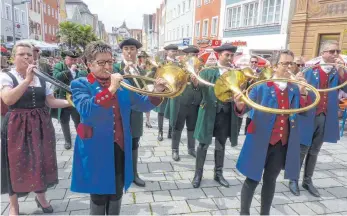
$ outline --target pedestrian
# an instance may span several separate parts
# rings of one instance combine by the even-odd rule
[[[113,67],[112,48],[104,42],[96,41],[87,45],[85,53],[87,65],[91,72],[86,78],[79,78],[71,82],[72,98],[77,110],[81,117],[81,122],[78,127],[76,140],[74,148],[74,152],[72,172],[71,191],[81,193],[90,193],[90,215],[117,215],[120,213],[123,190],[128,190],[132,183],[134,177],[133,168],[132,147],[132,139],[130,125],[131,110],[135,110],[139,112],[145,112],[149,111],[162,102],[162,98],[143,96],[120,87],[120,82],[124,80],[120,73],[111,74]],[[154,92],[161,92],[165,90],[166,81],[162,79],[157,79],[154,88]]]
[[[32,192],[36,193],[35,199],[37,206],[41,208],[44,213],[52,213],[53,209],[45,196],[47,188],[52,187],[58,183],[55,131],[48,111],[46,106],[53,108],[63,108],[71,106],[66,100],[55,99],[50,85],[43,80],[34,75],[33,70],[38,67],[33,64],[33,48],[30,44],[21,42],[15,45],[13,49],[14,68],[5,73],[0,73],[1,96],[5,104],[9,106],[9,110],[6,114],[2,130],[1,143],[1,194],[8,193],[10,197],[10,215],[19,215],[19,209],[18,198]]]

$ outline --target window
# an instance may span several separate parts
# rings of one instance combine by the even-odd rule
[[[37,9],[38,13],[41,13],[41,3],[39,2],[37,2]]]
[[[185,13],[186,8],[185,7],[185,1],[183,1],[182,6],[182,13]]]
[[[176,30],[174,28],[173,33],[172,41],[173,40],[177,39],[176,38]]]
[[[191,1],[193,0],[188,0],[188,12],[190,10],[191,6]]]
[[[218,17],[214,17],[212,18],[211,27],[211,34],[212,36],[216,36],[217,35],[218,27]]]
[[[21,11],[21,20],[23,24],[26,24],[26,20],[25,11]]]
[[[37,6],[36,4],[37,4],[36,0],[33,0],[33,9],[36,13],[37,9],[36,10]]]
[[[176,14],[176,7],[173,12],[173,17],[174,19],[177,15]]]
[[[180,28],[178,26],[177,31],[177,39],[181,38],[180,37]]]
[[[50,16],[51,10],[50,5],[47,5],[47,12],[48,16]]]
[[[49,25],[48,33],[51,34],[51,29],[52,31],[51,26],[51,25]]]
[[[227,20],[226,24],[227,29],[233,28],[237,28],[240,27],[241,11],[241,6],[237,6],[237,7],[228,8],[227,11]]]
[[[317,56],[320,56],[321,51],[322,47],[321,47],[323,43],[329,40],[337,41],[339,44],[340,38],[340,34],[320,34],[319,37],[319,42],[317,52]]]
[[[203,26],[202,35],[203,37],[207,37],[208,35],[208,28],[209,20],[208,19],[203,21]]]
[[[262,22],[260,23],[264,24],[279,23],[280,19],[281,5],[281,0],[264,0],[263,5],[262,18]]]
[[[56,16],[55,15],[55,11],[52,7],[52,17]]]
[[[195,28],[195,37],[200,37],[200,21],[198,21],[197,23],[196,21]]]
[[[243,26],[253,26],[257,24],[258,8],[258,2],[253,2],[255,3],[246,4],[244,7],[244,21]]]
[[[19,22],[19,12],[18,8],[15,8],[14,11],[14,18],[15,22]]]
[[[32,11],[33,7],[33,0],[31,0],[30,3],[30,8]]]
[[[12,20],[11,10],[11,6],[6,4],[5,7],[5,19]]]
[[[196,0],[197,2],[196,1],[197,7],[201,7],[202,3],[202,0]]]
[[[43,3],[43,8],[45,15],[46,13],[46,5],[47,4]]]
[[[187,25],[186,36],[189,37],[189,25]]]
[[[181,13],[181,9],[180,5],[178,5],[177,11],[178,15],[177,13],[178,17]]]
[[[181,30],[181,37],[184,38],[184,27],[182,25]]]
[[[47,24],[44,24],[44,30],[47,35]]]
[[[212,1],[210,0],[204,0],[204,3],[205,5],[210,3]]]

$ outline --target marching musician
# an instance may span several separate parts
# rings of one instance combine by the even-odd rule
[[[55,64],[53,71],[53,76],[60,81],[66,84],[66,85],[70,85],[71,81],[80,77],[87,77],[87,72],[82,70],[78,70],[77,65],[77,61],[80,56],[76,51],[73,50],[63,51],[63,55],[65,55],[64,61]],[[61,125],[62,130],[65,140],[65,144],[64,146],[66,150],[71,149],[71,136],[69,122],[71,117],[74,123],[76,129],[80,122],[80,118],[78,113],[74,107],[70,107],[66,108],[57,110],[57,118]],[[60,88],[57,93],[57,98],[66,99],[66,92]]]
[[[199,187],[203,174],[203,168],[205,161],[208,148],[212,141],[212,137],[215,137],[215,147],[214,156],[215,162],[214,175],[214,179],[224,187],[229,187],[229,184],[223,176],[223,171],[225,151],[225,145],[229,136],[232,143],[237,143],[237,139],[239,132],[239,118],[233,110],[230,102],[223,103],[216,98],[213,87],[206,86],[202,84],[199,87],[202,93],[202,101],[201,101],[198,113],[198,117],[194,133],[194,137],[199,141],[199,145],[197,151],[195,174],[192,184],[194,188]],[[220,54],[219,55],[218,66],[230,67],[232,61],[237,48],[229,44],[225,44],[221,46],[213,49]],[[214,68],[201,71],[200,74],[201,78],[211,83],[215,83],[216,81],[223,73],[228,71],[228,69],[222,68]]]
[[[247,135],[236,166],[241,173],[246,176],[241,192],[241,215],[249,215],[251,204],[255,190],[262,177],[263,179],[263,184],[261,192],[261,202],[260,215],[269,215],[271,205],[274,195],[276,184],[276,179],[284,166],[285,172],[285,178],[296,178],[299,174],[299,153],[300,149],[299,130],[297,120],[297,114],[289,115],[278,115],[265,113],[251,108],[250,113],[251,122],[247,130]],[[252,88],[249,98],[262,106],[274,108],[291,109],[299,108],[300,104],[306,107],[307,96],[300,97],[300,94],[305,95],[307,94],[306,88],[284,82],[270,81]],[[293,64],[294,55],[290,50],[281,51],[276,63],[274,78],[288,78],[289,74],[287,72]],[[241,93],[235,96],[235,104],[238,111],[250,110],[250,107],[245,107],[240,98]],[[297,80],[304,80],[299,74]]]
[[[178,53],[178,46],[176,45],[171,44],[164,47],[164,49],[166,52],[166,59],[165,61],[160,64],[162,65],[166,65],[164,64],[172,63],[176,65],[180,64],[179,63],[176,59],[176,57]],[[162,141],[163,139],[163,125],[165,109],[167,105],[167,101],[170,99],[165,99],[163,103],[155,109],[153,110],[157,112],[158,112],[158,130],[159,128],[158,135],[158,141]],[[170,124],[169,125],[168,138],[171,138],[172,136],[172,128]]]
[[[167,106],[165,110],[165,117],[169,119],[170,125],[172,128],[172,157],[174,161],[180,161],[179,152],[179,144],[181,140],[181,135],[185,123],[187,127],[188,150],[188,154],[196,158],[195,144],[195,140],[193,136],[197,118],[198,110],[202,97],[201,92],[198,86],[198,81],[195,76],[191,75],[190,78],[191,83],[187,85],[187,86],[183,93],[179,96],[169,100]],[[187,48],[183,49],[183,52],[188,56],[195,55],[199,53],[199,49],[194,46],[190,46]]]
[[[147,68],[147,59],[149,56],[145,51],[141,51],[139,55],[138,56],[139,67],[148,74],[145,75],[150,76],[148,75],[152,73],[151,68]],[[152,128],[152,126],[150,122],[150,112],[146,112],[146,127],[148,128]]]
[[[138,50],[143,46],[140,42],[133,38],[129,38],[122,41],[119,46],[122,50],[123,58],[123,62],[114,64],[113,68],[114,72],[120,73],[122,75],[127,74],[137,75],[141,75],[143,76],[147,73],[139,67],[137,60],[137,56]],[[132,154],[134,177],[134,183],[138,186],[145,187],[145,182],[139,176],[137,171],[138,155],[139,142],[141,137],[143,134],[143,113],[136,110],[131,110],[131,116],[130,120],[132,140]],[[142,88],[144,87],[142,83],[137,79],[128,79],[129,83],[135,87]]]
[[[87,45],[85,53],[88,67],[91,71],[86,78],[79,78],[71,82],[71,88],[73,97],[73,101],[81,117],[81,122],[78,127],[74,153],[74,157],[72,171],[71,191],[82,193],[90,193],[90,215],[118,215],[120,212],[123,189],[127,190],[133,181],[132,139],[130,126],[131,122],[131,110],[135,110],[142,113],[149,111],[161,103],[162,99],[158,97],[151,97],[143,96],[120,87],[120,83],[123,79],[122,75],[118,73],[111,74],[113,65],[112,52],[112,48],[100,40]],[[125,53],[130,54],[131,58],[127,58],[126,62],[133,60],[136,53],[137,48],[141,46],[139,42],[133,39],[123,41],[121,45]],[[166,82],[158,78],[154,87],[154,92],[163,92]],[[129,66],[125,66],[122,70],[130,71]]]
[[[300,72],[304,69],[305,65],[304,58],[301,56],[297,57],[294,58],[294,63],[292,69],[292,73],[295,74],[296,74]]]
[[[339,135],[338,106],[338,91],[332,91],[330,92],[320,92],[321,98],[319,105],[315,108],[310,110],[306,116],[300,116],[299,121],[299,126],[302,132],[300,135],[301,150],[300,155],[300,165],[302,166],[305,159],[305,166],[302,187],[315,197],[321,196],[313,184],[312,179],[314,172],[319,152],[324,142],[335,143],[340,139]],[[339,45],[336,41],[328,40],[322,44],[321,55],[322,59],[319,64],[305,72],[304,75],[308,83],[319,89],[331,88],[343,83],[347,80],[347,73],[343,68],[330,65],[318,65],[328,63],[335,64],[339,64],[343,62],[338,58],[341,51]],[[300,195],[298,184],[298,179],[292,179],[289,183],[289,188],[294,195]],[[345,86],[343,90],[347,91],[347,86]]]

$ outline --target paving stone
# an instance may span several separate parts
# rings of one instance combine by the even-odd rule
[[[37,207],[36,202],[32,201],[34,202],[30,201],[32,202],[19,202],[19,213],[22,214],[29,215],[33,214],[33,215],[37,214],[41,214],[43,213],[42,210]]]
[[[332,188],[328,188],[324,189],[326,190],[337,198],[346,198],[347,196],[347,187],[336,187]]]
[[[55,189],[53,190],[48,190],[46,193],[46,198],[49,200],[59,200],[64,198],[66,194],[67,189]],[[28,201],[35,201],[36,194],[34,193],[30,193],[25,201],[27,202]]]
[[[274,199],[273,200],[272,205],[279,205],[291,203],[293,202],[286,196],[282,193],[275,193]]]
[[[198,215],[207,216],[211,216],[211,213],[207,211],[205,212],[196,212],[184,214],[181,214],[181,216],[187,216]]]
[[[212,187],[210,188],[202,188],[202,189],[208,198],[223,197],[223,195],[217,187]]]
[[[333,212],[332,213],[338,212],[347,211],[347,199],[337,199],[333,200],[329,200],[319,201],[323,204],[329,209]]]
[[[68,204],[67,211],[82,210],[89,209],[90,207],[90,199],[89,197],[85,197],[83,198],[78,198],[70,199],[70,202]]]
[[[61,179],[63,180],[59,180],[59,182],[56,186],[55,189],[69,189],[71,185],[71,179]]]
[[[180,189],[193,188],[193,187],[190,180],[188,179],[184,179],[186,180],[176,180],[175,182],[178,188]]]
[[[7,203],[1,203],[1,214],[4,215],[4,213],[7,208],[9,204]]]
[[[319,188],[324,188],[333,187],[342,186],[342,184],[334,179],[333,178],[329,178],[327,179],[315,179],[314,181],[314,185]]]
[[[152,192],[136,192],[138,193],[134,193],[135,201],[136,205],[137,204],[147,203],[154,202],[152,194]]]
[[[178,189],[177,185],[176,185],[175,181],[160,181],[159,183],[162,191],[163,190],[167,190]]]
[[[65,179],[69,179],[71,175],[71,169],[67,168],[66,169],[64,168],[60,169],[58,169],[58,177],[60,181]]]
[[[166,177],[163,172],[157,172],[155,173],[142,173],[141,176],[142,177],[144,181],[163,181],[167,180]]]
[[[160,162],[162,163],[152,163],[148,164],[148,167],[150,172],[168,172],[173,171],[173,169],[171,165],[171,163],[166,163]]]
[[[160,190],[160,187],[158,182],[150,181],[146,181],[146,187],[139,187],[134,184],[129,188],[129,192],[133,192],[150,191],[156,191]]]
[[[290,192],[284,192],[282,193],[292,201],[296,203],[297,202],[301,203],[304,202],[309,202],[318,201],[322,199],[319,197],[315,197],[310,194],[305,189],[304,191],[301,187],[300,194],[300,196],[295,196]]]
[[[323,204],[317,201],[313,202],[305,202],[304,204],[313,211],[317,214],[324,215],[329,214],[327,213],[331,213],[331,210],[330,210]]]
[[[72,211],[71,210],[70,215],[89,215],[90,214],[90,210],[88,209],[83,209],[85,210],[80,210]]]
[[[132,204],[136,203],[134,201],[134,196],[133,194],[135,193],[131,193],[127,192],[128,193],[124,193],[122,199],[122,205]]]
[[[69,190],[67,190],[65,195],[64,199],[69,199],[78,198],[89,197],[89,194],[81,193],[76,193]]]
[[[201,199],[187,200],[187,202],[192,212],[202,212],[207,211],[218,210],[218,208],[214,202],[211,198],[206,198],[208,199]]]
[[[292,208],[287,205],[289,204],[284,204],[286,205],[274,205],[274,207],[270,209],[270,214],[273,215],[297,215],[299,214],[295,212]],[[260,207],[257,207],[257,209],[260,213]]]
[[[54,210],[54,212],[65,212],[67,208],[69,201],[68,199],[64,200],[62,199],[60,200],[51,200],[50,203],[52,206]]]
[[[328,171],[331,172],[333,175],[341,177],[347,177],[347,169],[333,169]]]
[[[130,205],[122,205],[120,215],[151,215],[150,207],[149,204],[134,204]]]
[[[141,163],[143,164],[138,163],[137,167],[138,171],[138,173],[149,173],[149,172],[148,168],[147,163]]]
[[[154,191],[153,193],[154,201],[157,202],[168,201],[172,201],[172,198],[170,192],[167,190],[163,190],[165,191]]]
[[[166,215],[179,214],[190,213],[190,210],[188,205],[186,201],[170,201],[166,202],[156,202],[151,204],[153,215]]]
[[[230,197],[235,197],[240,195],[241,193],[242,185],[234,185],[236,186],[231,186],[228,188],[222,187],[218,187],[218,188],[224,196],[228,197],[232,196]]]
[[[170,190],[170,192],[172,196],[173,200],[180,200],[195,199],[204,198],[206,197],[203,191],[199,188],[195,188],[193,189],[186,189],[174,190]]]
[[[240,215],[240,212],[236,209],[228,209],[224,210],[214,211],[211,212],[213,216],[224,215]]]
[[[223,197],[221,198],[212,198],[217,206],[219,210],[234,209],[239,209],[240,207],[240,202],[237,197]]]
[[[303,203],[291,203],[293,204],[288,204],[288,206],[292,208],[294,211],[300,215],[315,215],[315,212],[314,212]]]

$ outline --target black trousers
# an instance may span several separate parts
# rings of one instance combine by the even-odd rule
[[[275,191],[277,177],[281,171],[285,164],[287,149],[287,145],[283,146],[280,140],[279,142],[274,145],[269,145],[268,149],[264,168],[263,179],[263,184],[261,192],[261,206],[260,215],[269,215],[271,206]],[[259,183],[258,181],[253,180],[247,177],[243,185],[241,192],[241,206],[240,215],[250,215],[250,209],[255,190]]]
[[[90,195],[91,199],[92,202],[97,205],[106,205],[109,201],[113,201],[121,199],[123,195],[124,181],[124,151],[120,148],[118,144],[114,143],[115,147],[114,149],[115,163],[114,161],[115,165],[116,190],[114,194],[101,194],[103,195],[96,194],[92,194]]]
[[[222,109],[220,112],[216,114],[215,120],[214,127],[213,135],[218,143],[222,145],[220,146],[222,149],[218,149],[218,147],[216,144],[216,150],[220,150],[224,149],[226,141],[230,135],[231,125],[231,115],[230,111],[228,112],[224,112]]]
[[[246,119],[245,131],[244,132],[246,135],[248,127],[251,122],[252,119],[248,117]]]
[[[176,123],[174,127],[174,130],[178,131],[182,131],[184,127],[184,124],[186,124],[187,130],[190,131],[194,131],[198,115],[198,110],[199,106],[193,105],[187,105],[181,104],[180,107],[177,118]]]
[[[310,146],[301,145],[301,153],[303,153],[313,155],[318,155],[323,144],[324,133],[326,118],[325,114],[321,114],[315,117],[314,126],[314,130],[312,142],[312,145]]]
[[[80,118],[79,114],[75,108],[71,107],[68,108],[63,108],[61,112],[61,115],[60,120],[61,124],[69,124],[70,120],[70,115],[74,123],[76,129],[80,122]]]
[[[136,138],[132,138],[132,150],[137,150],[139,147],[139,143],[140,137]]]

